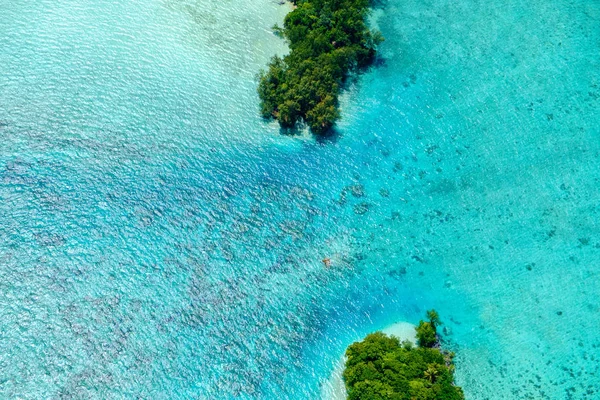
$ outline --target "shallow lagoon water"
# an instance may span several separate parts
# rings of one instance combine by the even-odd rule
[[[0,398],[172,398],[319,399],[320,387],[349,343],[401,319],[416,323],[427,308],[438,308],[445,323],[444,344],[457,352],[457,380],[471,399],[519,398],[578,399],[598,397],[599,291],[598,178],[600,4],[596,1],[505,2],[383,1],[373,15],[385,37],[379,65],[352,84],[343,99],[343,116],[336,137],[322,141],[303,135],[289,138],[259,118],[254,76],[273,54],[287,51],[269,30],[290,9],[268,1],[138,1],[123,3],[64,0],[4,3],[0,16],[0,372]],[[329,270],[320,260],[332,258]]]

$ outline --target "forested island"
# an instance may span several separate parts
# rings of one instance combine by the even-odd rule
[[[432,310],[427,313],[429,321],[421,321],[416,329],[417,347],[406,341],[402,343],[398,338],[378,332],[369,335],[361,342],[354,343],[347,348],[346,355],[347,359],[343,375],[349,400],[464,400],[464,396],[461,388],[453,385],[453,353],[440,350],[437,332],[440,321],[437,312]]]
[[[294,128],[298,122],[304,121],[314,133],[321,134],[330,130],[339,116],[338,96],[342,86],[349,74],[369,66],[374,60],[377,44],[383,40],[379,33],[373,33],[367,28],[366,20],[369,10],[369,0],[292,0],[296,8],[285,17],[283,28],[274,27],[278,34],[284,37],[289,43],[290,53],[282,58],[277,56],[272,59],[267,70],[262,72],[259,77],[258,93],[261,101],[261,112],[264,118],[277,118],[282,128]]]

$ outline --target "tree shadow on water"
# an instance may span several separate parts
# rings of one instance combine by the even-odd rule
[[[389,2],[389,0],[370,0],[370,8],[373,9],[382,9],[388,6]]]
[[[325,145],[328,144],[335,144],[342,137],[341,132],[337,129],[334,126],[326,132],[319,134],[313,134],[317,143]]]
[[[279,131],[280,135],[284,136],[293,137],[304,136],[308,131],[308,135],[315,139],[316,143],[324,145],[336,143],[341,137],[341,133],[335,126],[325,132],[321,133],[315,133],[310,130],[305,124],[298,124],[293,127],[281,127],[280,125]]]

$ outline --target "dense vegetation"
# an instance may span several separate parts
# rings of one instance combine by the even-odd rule
[[[290,53],[283,58],[274,57],[269,65],[268,71],[261,73],[258,91],[261,102],[261,113],[266,118],[276,118],[283,128],[292,128],[302,120],[307,123],[314,133],[324,133],[331,128],[339,116],[338,97],[341,86],[351,71],[366,67],[374,60],[376,46],[382,39],[380,33],[371,33],[365,23],[368,12],[369,0],[292,0],[296,8],[286,16],[283,28],[275,27],[276,31],[289,41]]]
[[[440,323],[438,314],[433,310],[428,313],[429,321],[421,321],[416,329],[418,346],[414,347],[409,341],[401,343],[397,337],[389,337],[380,332],[370,334],[361,342],[356,342],[349,346],[346,352],[346,368],[343,375],[350,400],[464,400],[461,388],[453,385],[453,375],[454,367],[452,363],[453,354],[439,350],[436,329]]]

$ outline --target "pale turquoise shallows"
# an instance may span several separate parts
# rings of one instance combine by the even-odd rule
[[[457,352],[457,379],[469,399],[599,399],[600,305],[600,2],[596,0],[418,1],[379,1],[372,20],[385,36],[380,62],[346,91],[337,137],[323,141],[308,136],[286,137],[259,118],[255,76],[272,55],[286,52],[285,44],[269,31],[291,8],[269,0],[53,0],[0,2],[0,398],[43,399],[319,399],[320,387],[349,343],[398,319],[416,323],[427,308],[438,308],[444,321],[444,344]],[[320,261],[327,256],[333,261],[329,269]]]

